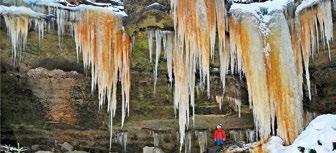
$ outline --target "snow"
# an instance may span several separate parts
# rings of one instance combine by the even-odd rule
[[[123,11],[123,6],[116,6],[108,4],[102,3],[97,3],[89,1],[90,2],[96,6],[88,5],[84,5],[74,6],[70,4],[65,0],[24,0],[28,5],[37,6],[47,6],[65,10],[78,11],[84,10],[87,9],[95,9],[104,11],[109,12],[115,15],[120,16],[127,16],[126,12]],[[59,3],[68,4],[65,6]]]
[[[36,12],[29,8],[21,6],[17,7],[18,6],[12,6],[8,7],[6,6],[0,5],[0,15],[4,15],[17,16],[24,16],[36,18],[45,18],[46,16],[46,15],[42,13]]]
[[[308,8],[318,4],[323,1],[321,0],[303,0],[300,5],[297,6],[296,10],[295,14],[296,12],[296,15],[300,14],[302,11]]]
[[[336,143],[336,115],[334,114],[324,114],[326,115],[321,115],[314,119],[290,146],[283,146],[283,141],[281,138],[277,137],[271,137],[270,141],[266,144],[265,143],[264,148],[268,149],[272,153],[301,153],[297,147],[301,147],[305,148],[305,153],[308,153],[310,149],[314,149],[318,153],[336,153],[336,149],[334,148],[333,147],[333,143]],[[321,145],[318,144],[320,141]]]
[[[260,31],[266,36],[268,36],[270,32],[269,27],[268,29],[267,24],[273,17],[273,13],[276,12],[281,12],[287,9],[290,4],[294,3],[294,0],[272,0],[274,1],[259,2],[247,4],[235,3],[234,2],[229,11],[234,17],[235,18],[238,16],[245,14],[251,14],[258,19]]]
[[[159,3],[156,2],[151,4],[145,7],[155,9],[162,11],[165,11],[166,10],[166,6],[163,5]]]

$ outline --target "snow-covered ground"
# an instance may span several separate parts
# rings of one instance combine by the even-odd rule
[[[270,141],[263,146],[270,150],[271,153],[313,153],[315,149],[316,153],[336,153],[336,115],[330,114],[322,115],[314,119],[298,137],[291,146],[283,146],[283,142],[281,138],[273,136]]]

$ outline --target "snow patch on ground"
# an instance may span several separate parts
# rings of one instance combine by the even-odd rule
[[[299,151],[304,149],[304,153],[307,153],[314,149],[318,153],[336,153],[336,126],[336,115],[329,114],[319,116],[310,123],[306,128],[290,146],[283,146],[283,140],[280,138],[275,136],[271,137],[270,141],[264,146],[272,153],[303,153]]]

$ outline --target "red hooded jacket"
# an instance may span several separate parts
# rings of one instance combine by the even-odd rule
[[[223,129],[219,128],[218,127],[215,131],[214,135],[214,139],[215,141],[221,139],[225,141],[226,139],[225,131]]]

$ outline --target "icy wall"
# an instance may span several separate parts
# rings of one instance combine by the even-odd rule
[[[171,0],[171,9],[173,16],[175,32],[158,30],[149,31],[150,58],[152,62],[152,53],[155,51],[154,84],[154,91],[157,80],[157,67],[162,52],[167,61],[167,65],[169,81],[174,83],[174,103],[175,113],[179,113],[180,148],[184,141],[186,129],[189,125],[189,114],[194,114],[196,77],[199,77],[201,87],[206,89],[210,97],[210,73],[209,68],[215,54],[215,45],[217,43],[220,66],[220,74],[223,90],[225,86],[225,74],[238,74],[242,78],[246,78],[250,99],[250,107],[253,109],[256,131],[260,138],[265,139],[272,135],[279,135],[287,144],[291,143],[303,127],[302,117],[303,77],[305,73],[309,96],[310,97],[310,82],[308,68],[310,57],[317,53],[320,40],[329,48],[332,38],[332,25],[331,4],[330,0],[305,0],[295,9],[294,1],[286,0],[269,1],[262,3],[240,4],[234,3],[230,8],[221,0]],[[77,53],[82,53],[85,68],[91,71],[93,92],[97,86],[99,97],[99,105],[101,109],[104,102],[108,102],[108,109],[111,113],[111,126],[116,107],[117,83],[120,77],[121,84],[122,106],[122,125],[128,112],[130,83],[130,60],[131,40],[122,27],[121,20],[125,13],[112,6],[104,6],[104,7],[61,5],[52,1],[26,0],[33,10],[12,11],[20,8],[0,6],[0,13],[4,18],[12,44],[13,59],[17,58],[17,50],[23,50],[26,42],[29,23],[34,23],[40,39],[43,39],[43,29],[49,29],[52,23],[56,23],[59,39],[59,46],[61,47],[63,34],[70,31],[76,42]],[[239,106],[239,99],[231,99]],[[153,39],[155,35],[155,50]],[[294,8],[295,15],[292,14]]]
[[[331,2],[327,0],[323,1],[311,0],[302,1],[293,16],[294,1],[287,0],[269,1],[261,3],[239,4],[234,2],[227,13],[224,1],[188,0],[172,0],[171,5],[175,30],[175,53],[180,55],[173,59],[175,82],[175,93],[184,93],[174,95],[179,108],[180,134],[180,143],[183,144],[184,131],[189,123],[189,103],[193,108],[194,104],[195,71],[199,71],[200,83],[206,86],[209,95],[209,68],[214,46],[217,36],[219,52],[221,78],[224,88],[225,84],[225,75],[229,72],[234,73],[246,78],[249,95],[250,106],[253,110],[256,132],[261,139],[266,139],[271,135],[277,135],[284,139],[285,144],[292,143],[303,128],[302,113],[303,82],[302,75],[304,69],[307,82],[309,97],[310,99],[309,59],[317,50],[319,41],[322,40],[329,49],[332,38],[332,31]],[[230,33],[227,40],[225,33]]]
[[[14,63],[17,56],[17,50],[24,50],[27,40],[28,29],[30,23],[35,24],[40,40],[43,36],[44,27],[49,27],[53,21],[57,26],[59,46],[61,46],[63,36],[68,28],[75,39],[77,54],[81,51],[85,70],[91,71],[92,85],[92,91],[98,90],[99,105],[101,110],[103,106],[106,100],[108,102],[107,111],[109,111],[111,116],[110,127],[111,130],[110,135],[112,140],[112,120],[115,114],[117,102],[117,84],[120,79],[121,85],[121,102],[122,114],[121,125],[122,127],[129,108],[130,86],[130,62],[131,40],[129,36],[124,30],[121,19],[125,16],[125,12],[120,11],[111,6],[100,7],[81,5],[76,7],[69,4],[65,5],[61,5],[58,1],[30,1],[26,0],[26,4],[32,7],[35,11],[25,7],[12,7],[0,6],[0,14],[4,17],[7,29],[12,42],[12,53]],[[52,17],[56,18],[50,21]]]

